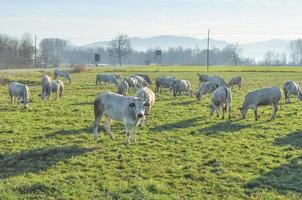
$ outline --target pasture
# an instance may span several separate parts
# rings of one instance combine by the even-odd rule
[[[292,96],[292,104],[283,105],[283,110],[279,110],[275,121],[270,121],[271,107],[259,107],[260,121],[254,121],[253,111],[249,110],[247,120],[241,120],[239,109],[247,92],[261,87],[275,85],[282,87],[286,80],[296,80],[302,83],[302,69],[290,67],[262,68],[237,67],[212,67],[210,73],[223,77],[227,81],[238,75],[243,77],[243,87],[240,91],[236,86],[232,91],[233,95],[231,120],[223,120],[209,117],[210,95],[200,102],[186,95],[175,98],[166,91],[158,95],[150,117],[149,125],[139,128],[137,134],[137,142],[125,147],[125,137],[123,123],[113,122],[111,128],[116,140],[111,140],[101,125],[99,141],[93,141],[92,124],[94,119],[93,104],[96,95],[104,91],[116,91],[115,85],[95,86],[96,69],[81,73],[72,73],[72,85],[65,84],[64,100],[53,100],[42,102],[38,95],[41,90],[40,81],[41,73],[37,71],[14,71],[8,74],[9,79],[29,84],[31,101],[28,110],[11,106],[6,85],[0,85],[0,199],[233,199],[302,199],[302,130],[301,126],[302,116],[302,103]],[[118,73],[124,77],[139,72],[147,73],[153,80],[160,75],[172,75],[179,79],[189,79],[195,93],[198,88],[197,72],[206,73],[204,67],[162,67],[158,73],[156,67],[118,68],[105,68],[99,71],[110,71]]]

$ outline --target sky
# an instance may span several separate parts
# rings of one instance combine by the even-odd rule
[[[231,42],[237,42],[241,44],[272,39],[295,39],[302,36],[302,0],[118,0],[54,0],[50,1],[38,0],[0,0],[0,33],[20,37],[24,32],[28,32],[35,36],[35,33],[40,41],[42,38],[53,37],[62,38],[70,40],[74,45],[81,45],[99,41],[109,40],[119,33],[124,33],[131,37],[149,37],[163,35],[192,36],[198,38],[206,38],[208,29],[210,28],[211,38]]]

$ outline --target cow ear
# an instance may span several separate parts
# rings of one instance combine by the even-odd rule
[[[147,101],[144,105],[147,107],[151,106],[150,105]]]
[[[129,107],[134,107],[135,105],[135,103],[131,103],[130,102]]]

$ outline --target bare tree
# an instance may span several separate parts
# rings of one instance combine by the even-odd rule
[[[289,51],[289,55],[291,59],[292,64],[297,65],[302,65],[302,39],[296,39],[298,40],[294,40],[290,41],[288,47]]]
[[[64,54],[70,47],[70,42],[67,40],[55,38],[46,38],[41,41],[39,45],[40,47],[41,56],[44,58],[46,65],[51,64],[57,64],[64,61]]]
[[[131,46],[130,40],[127,35],[123,34],[119,34],[109,43],[109,47],[108,49],[110,54],[113,58],[117,58],[120,66],[122,65],[122,59],[129,56],[132,51]]]
[[[235,44],[231,44],[227,45],[224,49],[224,51],[228,52],[230,57],[232,57],[232,58],[234,62],[235,66],[237,66],[238,62],[239,64],[241,54],[242,52],[242,50],[239,44],[237,43]]]

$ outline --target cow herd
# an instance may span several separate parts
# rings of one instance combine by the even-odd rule
[[[137,126],[148,123],[148,117],[155,102],[155,93],[151,90],[152,80],[145,74],[139,73],[123,79],[120,75],[111,73],[96,74],[96,85],[110,84],[114,84],[117,88],[116,92],[104,92],[97,96],[94,102],[94,110],[95,118],[93,124],[93,130],[94,138],[98,139],[98,130],[100,121],[103,116],[106,118],[104,125],[107,133],[114,139],[110,126],[112,120],[120,121],[125,125],[126,141],[128,145],[132,136],[136,142],[136,130]],[[197,74],[200,83],[197,92],[195,93],[197,101],[204,99],[207,94],[211,94],[210,113],[212,117],[215,111],[217,117],[219,117],[219,111],[222,110],[222,120],[226,112],[231,119],[232,88],[236,85],[240,88],[242,87],[242,77],[235,77],[230,80],[228,85],[222,77],[201,74]],[[282,91],[279,87],[274,86],[263,88],[247,93],[240,109],[241,116],[245,120],[248,109],[253,109],[256,121],[259,118],[258,107],[263,106],[272,105],[273,109],[271,120],[275,119],[278,108],[278,104],[281,104]],[[48,100],[52,93],[56,93],[56,97],[62,98],[64,90],[64,83],[57,78],[62,77],[71,84],[71,77],[68,72],[55,69],[54,74],[54,81],[48,76],[44,74],[41,78],[41,92],[39,95],[42,100]],[[159,95],[162,89],[165,88],[176,97],[185,93],[192,97],[193,95],[191,84],[188,80],[179,80],[174,77],[164,76],[160,76],[155,79],[155,92]],[[16,103],[22,103],[26,109],[29,103],[29,89],[27,85],[15,82],[11,82],[8,86],[9,94],[13,105]],[[299,100],[302,100],[302,95],[300,86],[297,81],[285,81],[283,88],[285,99],[285,103],[290,103],[290,96],[296,95]],[[135,92],[135,96],[127,96],[130,90]]]

